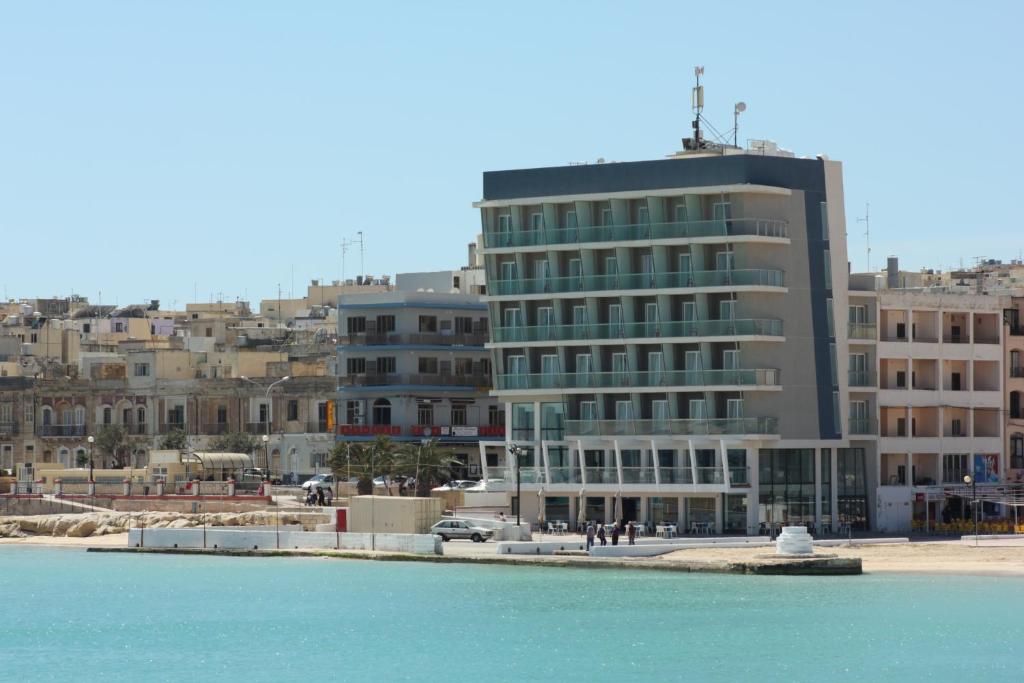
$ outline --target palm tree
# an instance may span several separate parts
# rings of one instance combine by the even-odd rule
[[[449,448],[440,446],[436,440],[428,440],[417,444],[410,444],[399,451],[395,462],[396,468],[401,470],[405,473],[413,472],[416,483],[416,495],[420,497],[429,497],[431,489],[436,485],[451,480],[451,466],[461,464],[452,454]]]
[[[350,473],[358,478],[357,491],[358,495],[369,495],[373,493],[373,477],[378,474],[392,474],[394,448],[389,436],[377,436],[373,442],[339,442],[333,448],[328,464],[335,476],[336,481],[346,480]]]

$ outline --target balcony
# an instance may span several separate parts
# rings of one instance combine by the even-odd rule
[[[39,435],[45,437],[81,437],[86,435],[86,425],[39,425]]]
[[[625,273],[602,275],[587,275],[551,278],[496,280],[488,283],[489,296],[510,296],[631,290],[672,289],[726,287],[784,287],[784,272],[780,270],[764,269],[743,269],[739,270],[715,270],[659,273]]]
[[[550,484],[581,484],[580,472],[579,467],[550,467],[548,471]]]
[[[0,422],[0,436],[16,436],[19,432],[19,425],[15,422]]]
[[[636,240],[685,239],[716,237],[743,236],[778,238],[788,238],[788,223],[782,220],[753,218],[737,218],[623,225],[595,226],[516,231],[484,232],[484,249],[499,248]]]
[[[943,342],[949,344],[970,344],[970,336],[967,334],[960,334],[956,335],[950,334],[945,334],[943,337]]]
[[[686,321],[557,325],[494,327],[493,334],[495,343],[509,343],[646,338],[759,336],[782,337],[782,319],[735,319],[731,320],[704,320]]]
[[[852,322],[848,324],[848,340],[875,341],[877,338],[877,326],[873,323],[858,323]]]
[[[509,390],[554,389],[634,388],[741,386],[779,386],[779,371],[775,369],[745,369],[741,370],[640,371],[573,373],[505,374],[497,376],[496,389],[500,391]]]
[[[257,422],[246,422],[242,431],[251,435],[262,435],[272,433],[274,428],[266,421],[261,421]]]
[[[202,426],[202,433],[205,435],[221,435],[226,434],[232,431],[229,423],[223,422],[218,422],[214,423],[207,423]]]
[[[134,435],[138,436],[147,434],[147,423],[129,423],[121,425],[128,435]]]
[[[849,418],[849,431],[850,435],[878,435],[877,422],[872,418]]]
[[[167,422],[161,422],[159,426],[159,434],[165,435],[173,431],[182,431],[188,433],[187,423],[180,421],[169,421]]]
[[[660,435],[685,436],[750,435],[778,435],[778,420],[774,417],[752,417],[754,418],[716,419],[679,419],[657,420],[644,419],[632,420],[566,420],[565,425],[566,436],[637,436]]]
[[[356,334],[348,334],[345,338],[348,344],[357,345],[421,345],[444,346],[468,346],[482,347],[488,340],[488,335],[486,331],[481,332],[448,334],[434,333],[403,333],[385,332],[379,333],[371,332]]]
[[[861,387],[865,387],[876,388],[875,372],[868,370],[861,370],[857,371],[851,370],[848,374],[848,384],[850,388]]]
[[[340,386],[363,387],[406,385],[423,386],[445,386],[487,388],[491,386],[491,378],[489,374],[435,374],[413,373],[399,373],[397,374],[353,375],[340,376],[338,380]]]

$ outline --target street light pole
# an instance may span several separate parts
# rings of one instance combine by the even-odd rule
[[[265,424],[264,444],[266,445],[269,440],[271,420],[272,420],[272,411],[270,401],[270,393],[275,386],[289,380],[291,376],[284,376],[284,377],[271,383],[266,389],[265,396],[265,402],[267,406],[267,417]],[[269,481],[270,475],[270,470],[269,449],[265,447],[265,463],[266,477]],[[242,379],[260,387],[260,384],[245,376],[241,376]]]
[[[978,547],[978,506],[976,484],[977,484],[976,479],[970,475],[964,475],[964,483],[972,486],[972,507],[974,527],[974,532],[975,546]]]
[[[509,451],[515,459],[516,469],[516,523],[518,528],[520,524],[522,499],[521,498],[521,456],[523,451],[519,446],[511,445]]]
[[[93,456],[93,445],[95,440],[94,436],[91,435],[87,437],[87,441],[89,445],[89,482],[94,482],[93,471],[94,467]]]

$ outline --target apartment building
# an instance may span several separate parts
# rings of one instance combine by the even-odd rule
[[[776,523],[808,523],[821,530],[870,523],[865,450],[848,442],[848,373],[847,325],[836,325],[836,311],[847,311],[847,273],[841,164],[824,159],[797,159],[760,144],[755,152],[733,149],[680,153],[663,160],[485,172],[481,212],[496,396],[507,405],[508,439],[481,443],[481,458],[489,476],[515,480],[516,464],[508,452],[518,450],[526,518],[543,513],[547,520],[626,519],[755,534]]]
[[[1003,355],[1005,386],[1005,396],[1003,404],[1005,445],[1008,467],[1006,481],[1014,483],[1024,483],[1024,296],[1013,296],[1010,300],[1009,307],[1004,311],[1003,328]]]
[[[484,346],[488,333],[487,307],[480,299],[482,271],[472,269],[434,273],[398,274],[394,291],[339,296],[338,395],[338,440],[362,442],[383,434],[398,442],[417,442],[432,438],[449,447],[462,465],[455,474],[463,479],[482,475],[477,455],[479,439],[504,437],[504,408],[488,394],[491,384],[490,356]]]

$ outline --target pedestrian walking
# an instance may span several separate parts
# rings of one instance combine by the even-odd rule
[[[614,523],[611,535],[612,545],[617,546],[618,544],[620,533],[619,525]]]
[[[588,553],[591,548],[592,548],[594,544],[595,534],[595,528],[593,522],[588,522],[586,529],[586,537],[587,549]]]
[[[630,545],[635,545],[636,533],[636,527],[633,522],[630,522],[627,527],[628,543]]]
[[[601,546],[607,546],[606,533],[604,525],[598,525],[597,536]]]

